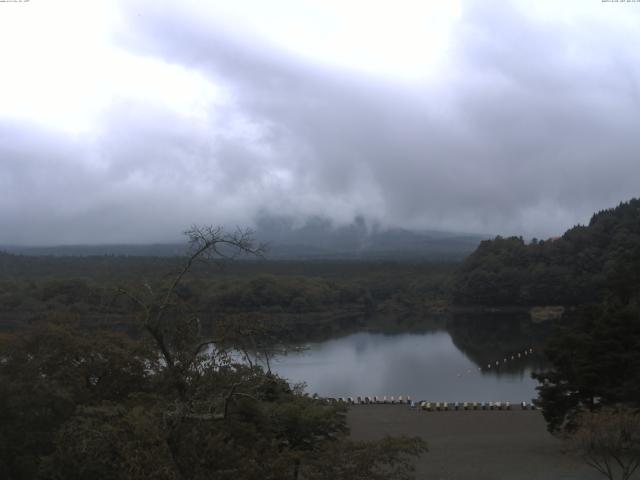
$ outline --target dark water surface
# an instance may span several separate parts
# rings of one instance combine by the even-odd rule
[[[537,347],[525,337],[505,348],[498,348],[486,341],[476,345],[466,339],[454,342],[457,333],[444,330],[427,332],[386,334],[363,332],[307,345],[306,351],[274,359],[272,366],[275,371],[292,382],[307,382],[307,392],[329,397],[410,395],[414,400],[445,401],[493,401],[528,402],[536,396],[536,381],[531,378],[531,372],[540,366],[540,357],[536,358]],[[522,353],[529,348],[534,348],[534,355]],[[456,344],[468,347],[465,354]],[[497,360],[501,366],[494,366]]]

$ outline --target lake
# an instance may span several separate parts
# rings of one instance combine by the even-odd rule
[[[451,332],[445,330],[388,334],[380,333],[362,332],[307,345],[305,351],[275,358],[272,363],[272,369],[292,382],[306,382],[308,392],[328,397],[409,395],[415,400],[459,402],[466,401],[492,401],[529,402],[536,397],[536,381],[531,378],[532,371],[540,368],[541,360],[537,353],[539,346],[535,346],[533,355],[522,353],[535,345],[533,341],[527,343],[527,337],[506,348],[498,348],[484,341],[477,346],[465,339],[469,354],[457,347]],[[496,360],[502,365],[496,367]]]

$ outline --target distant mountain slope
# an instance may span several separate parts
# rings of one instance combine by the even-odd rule
[[[364,218],[358,217],[350,224],[339,226],[334,225],[329,219],[322,217],[310,217],[303,223],[297,226],[291,218],[262,215],[257,221],[257,238],[269,245],[269,255],[273,258],[360,259],[427,259],[460,260],[473,251],[484,236],[437,231],[416,231],[397,228],[385,229],[375,225],[368,225]]]
[[[155,256],[159,257],[180,256],[184,255],[187,248],[186,244],[179,244],[136,244],[72,245],[50,246],[36,246],[38,247],[8,245],[4,246],[0,245],[0,250],[9,253],[21,255],[36,256],[102,256],[106,255],[123,256]]]
[[[284,217],[263,217],[257,220],[256,239],[267,245],[267,259],[332,259],[337,260],[364,259],[400,259],[461,260],[473,251],[481,240],[487,237],[436,231],[413,231],[402,229],[382,229],[378,227],[369,227],[362,218],[357,218],[353,223],[343,226],[334,226],[329,219],[313,216],[301,225],[295,225],[291,219]],[[24,255],[83,256],[110,255],[139,256],[179,256],[185,253],[186,245],[176,243],[172,244],[126,245],[84,245],[35,247],[13,246],[0,246],[0,251]]]
[[[546,305],[555,304],[574,305],[601,301],[607,290],[614,290],[625,303],[640,291],[640,199],[633,199],[614,208],[601,211],[593,215],[588,226],[577,226],[570,229],[561,237],[544,241],[536,241],[526,244],[521,237],[504,238],[500,237],[482,242],[474,252],[463,263],[454,286],[454,303],[461,305]]]

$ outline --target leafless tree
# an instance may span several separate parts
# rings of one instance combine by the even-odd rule
[[[611,480],[618,478],[625,480],[629,480],[640,465],[640,413],[627,407],[619,407],[584,413],[579,417],[577,429],[567,438],[571,449],[582,457],[586,463]]]
[[[183,382],[186,373],[197,364],[198,358],[209,346],[222,343],[224,339],[215,337],[205,338],[201,337],[200,320],[197,311],[192,310],[186,302],[181,301],[178,295],[178,291],[188,273],[192,270],[196,262],[234,258],[243,255],[262,256],[264,248],[255,242],[252,231],[238,229],[231,233],[227,233],[222,226],[194,226],[184,232],[188,239],[188,252],[185,260],[181,267],[165,280],[163,284],[154,288],[147,282],[138,294],[123,287],[118,288],[118,293],[127,297],[137,305],[141,327],[149,334],[160,353],[166,371],[175,374],[177,390],[183,391],[185,386]]]

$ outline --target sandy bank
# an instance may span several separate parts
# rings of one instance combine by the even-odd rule
[[[425,412],[413,410],[405,406],[387,405],[363,405],[351,407],[348,416],[353,438],[363,440],[376,439],[386,435],[401,435],[420,436],[428,442],[430,451],[417,461],[417,478],[441,480],[579,480],[595,480],[603,478],[594,470],[583,465],[580,460],[564,453],[561,442],[547,433],[544,420],[539,411],[467,411]]]

